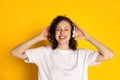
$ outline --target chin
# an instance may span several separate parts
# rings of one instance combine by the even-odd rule
[[[68,41],[58,41],[59,44],[63,44],[70,43]]]

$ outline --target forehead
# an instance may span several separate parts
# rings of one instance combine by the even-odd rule
[[[64,20],[60,22],[59,22],[57,26],[57,28],[71,28],[71,27],[70,23]]]

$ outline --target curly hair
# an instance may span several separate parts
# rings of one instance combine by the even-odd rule
[[[70,25],[71,27],[71,36],[69,42],[69,48],[73,50],[76,50],[77,44],[77,42],[72,36],[74,28],[73,23],[68,17],[64,16],[57,16],[57,17],[53,19],[52,24],[51,22],[50,27],[48,33],[49,33],[48,38],[49,40],[52,44],[52,49],[56,49],[58,47],[58,43],[55,37],[55,31],[58,24],[59,23],[63,20],[67,21]]]

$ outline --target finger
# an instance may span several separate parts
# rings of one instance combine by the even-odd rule
[[[45,32],[49,30],[49,27],[45,27],[42,32]]]
[[[50,27],[49,26],[45,27],[47,28],[48,31]]]
[[[74,27],[77,29],[84,31],[83,28],[82,28],[75,23],[73,23]]]
[[[82,37],[78,36],[73,39],[78,40],[82,39]]]
[[[77,40],[80,38],[76,37],[73,39]]]
[[[78,26],[74,21],[73,26],[76,28],[78,28]]]

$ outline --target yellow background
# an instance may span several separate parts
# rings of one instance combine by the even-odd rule
[[[47,26],[51,23],[52,19],[58,15],[65,15],[70,18],[89,33],[91,35],[95,38],[111,48],[115,54],[115,57],[111,60],[105,61],[100,64],[102,65],[89,67],[89,80],[120,80],[120,28],[120,1],[118,0],[1,0],[0,3],[0,8],[1,6],[0,13],[0,64],[0,80],[37,80],[37,67],[33,64],[27,64],[22,60],[15,58],[10,54],[10,50],[19,44],[37,35],[43,28]],[[96,48],[86,41],[82,40],[80,40],[79,42],[78,40],[79,46],[77,47],[84,47],[94,49]],[[40,43],[39,45],[35,45],[34,47],[41,45]]]

